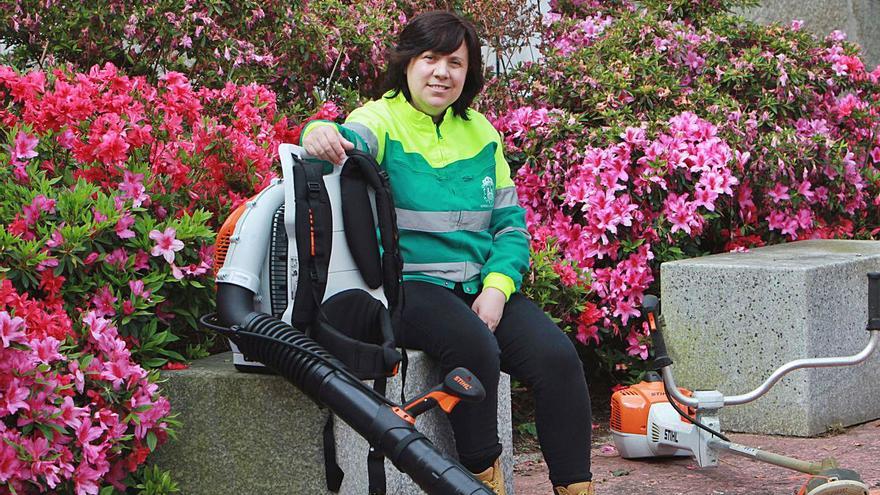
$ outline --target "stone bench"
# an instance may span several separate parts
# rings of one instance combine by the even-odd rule
[[[325,482],[321,433],[328,414],[290,383],[277,376],[236,372],[233,366],[231,352],[196,361],[186,370],[162,372],[163,388],[182,424],[176,438],[159,448],[149,460],[170,471],[184,494],[191,495],[258,494],[262,495],[329,494]],[[367,493],[366,459],[368,443],[341,421],[336,421],[337,460],[346,474],[339,494],[360,495]],[[506,475],[508,493],[513,493],[513,459],[509,377],[503,373],[499,386],[499,433],[504,449],[502,461]],[[409,369],[406,382],[407,399],[441,382],[439,367],[421,352],[409,351]],[[444,452],[455,453],[451,429],[443,411],[435,409],[417,418],[416,427]],[[422,493],[414,483],[386,460],[387,494],[402,495]],[[400,397],[400,379],[389,379],[387,396],[396,402]]]
[[[867,344],[867,271],[880,271],[880,241],[809,240],[755,249],[744,253],[728,253],[666,263],[661,266],[662,309],[668,330],[665,334],[678,386],[694,389],[716,389],[727,395],[745,394],[760,385],[778,366],[798,358],[854,355]],[[880,352],[876,352],[865,363],[849,367],[801,369],[784,377],[770,392],[752,403],[722,409],[722,428],[733,431],[811,436],[835,427],[852,425],[880,418]]]

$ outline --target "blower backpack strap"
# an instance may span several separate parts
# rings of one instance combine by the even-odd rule
[[[377,288],[381,282],[389,307],[393,311],[398,308],[401,299],[403,262],[399,249],[399,236],[388,174],[380,169],[371,155],[357,150],[351,150],[341,173],[342,214],[345,226],[345,235],[351,249],[353,258],[369,288]],[[373,218],[373,210],[362,205],[370,205],[367,189],[368,185],[374,191],[379,234],[382,245],[382,252],[380,257],[376,236],[376,225]]]
[[[324,185],[322,164],[298,160],[293,170],[294,176],[294,191],[296,206],[295,226],[300,275],[298,279],[291,322],[295,327],[308,329],[315,320],[326,289],[332,242],[332,214],[329,196]]]
[[[372,289],[382,286],[390,309],[364,290],[356,288],[342,291],[323,301],[328,281],[333,227],[332,210],[324,181],[322,165],[297,159],[294,168],[295,226],[300,275],[295,295],[292,324],[304,329],[320,344],[346,365],[354,375],[363,380],[373,380],[375,390],[385,396],[388,375],[394,376],[405,357],[396,348],[390,310],[398,309],[401,299],[402,260],[399,253],[395,213],[387,175],[380,171],[372,156],[361,153],[351,153],[340,174],[340,197],[346,239],[353,259],[366,285]],[[331,412],[323,430],[325,473],[328,489],[335,492],[340,489],[344,474],[336,460],[334,418]],[[384,494],[386,490],[383,455],[371,444],[367,464],[370,494]],[[368,189],[374,190],[381,252]]]
[[[353,247],[352,252],[371,252],[371,257],[353,257],[361,273],[369,273],[371,277],[378,277],[377,273],[381,272],[383,288],[393,320],[398,317],[403,305],[402,277],[403,261],[399,249],[399,234],[389,177],[386,171],[380,169],[372,155],[358,150],[351,150],[341,174],[342,214],[346,226],[345,233],[349,246]],[[371,209],[362,209],[360,201],[369,201],[366,189],[367,184],[374,190],[378,227],[382,248],[381,258],[379,257],[375,234],[376,228]],[[401,346],[401,403],[406,403],[405,388],[408,360],[405,347]],[[381,259],[381,266],[375,266],[378,259]],[[350,231],[349,226],[354,226]]]

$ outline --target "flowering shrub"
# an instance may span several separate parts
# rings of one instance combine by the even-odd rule
[[[320,102],[333,100],[350,111],[365,97],[374,95],[389,47],[400,29],[414,13],[435,9],[457,9],[475,21],[484,39],[498,52],[500,64],[509,66],[510,53],[524,46],[532,35],[532,21],[538,10],[524,9],[520,0],[369,0],[353,2],[338,0],[312,0],[299,3],[245,0],[230,4],[197,0],[162,0],[150,2],[103,0],[72,6],[64,3],[21,0],[0,7],[0,42],[10,48],[0,56],[0,62],[22,69],[35,66],[42,69],[70,62],[81,70],[110,62],[130,75],[145,75],[154,83],[163,72],[183,72],[195,85],[220,89],[228,82],[243,84],[258,83],[274,91],[289,116],[307,117]]]
[[[128,77],[109,65],[79,74],[66,69],[20,73],[0,66],[0,127],[3,131],[0,178],[0,275],[8,294],[30,294],[19,299],[42,309],[37,313],[10,306],[4,327],[4,353],[16,359],[0,359],[0,397],[18,400],[3,413],[2,434],[25,449],[0,446],[0,487],[33,493],[70,485],[69,493],[92,493],[109,482],[115,485],[162,487],[169,493],[174,483],[152,470],[125,478],[163,438],[169,410],[144,369],[180,365],[187,358],[204,355],[213,340],[196,329],[196,317],[210,311],[214,303],[210,283],[214,231],[229,210],[275,176],[277,144],[297,138],[286,118],[276,113],[274,94],[256,85],[194,90],[182,75],[168,72],[154,87],[142,77]],[[60,400],[71,401],[91,418],[80,445],[74,442],[81,420],[52,418],[52,407],[61,407]],[[45,441],[50,445],[35,457],[30,443]],[[79,388],[63,373],[75,374],[80,369]],[[335,117],[335,108],[329,104],[322,114]],[[43,417],[25,419],[39,410]]]
[[[183,336],[197,346],[195,317],[210,308],[212,296],[204,290],[209,274],[213,236],[211,214],[199,206],[220,212],[251,194],[255,186],[272,176],[272,155],[256,140],[289,132],[283,119],[274,122],[270,97],[262,105],[260,97],[268,93],[256,86],[195,93],[181,76],[169,73],[158,88],[148,86],[143,79],[123,77],[110,66],[84,75],[58,71],[48,77],[39,71],[21,75],[0,67],[0,96],[6,101],[0,117],[6,127],[10,145],[0,155],[11,166],[0,171],[0,252],[4,274],[21,289],[41,295],[49,303],[69,311],[87,307],[118,322],[138,362],[148,367],[161,366],[170,359],[181,362],[184,358],[169,345]],[[216,98],[210,105],[237,110],[234,118],[210,118],[207,99]],[[171,305],[170,300],[188,300],[188,307]]]
[[[156,373],[149,373],[136,363],[113,324],[93,310],[79,318],[72,319],[53,304],[30,298],[27,293],[18,293],[8,279],[0,282],[0,492],[21,494],[52,493],[98,494],[102,486],[113,486],[124,492],[123,480],[143,462],[149,452],[165,441],[171,424],[168,401],[157,393]]]
[[[800,30],[800,24],[759,26],[722,11],[740,1],[646,2],[639,8],[628,2],[559,2],[542,20],[542,61],[524,66],[506,85],[494,83],[483,103],[505,139],[509,160],[518,167],[516,182],[527,212],[535,250],[552,243],[566,262],[556,266],[565,287],[589,287],[582,311],[566,316],[579,341],[594,347],[605,368],[623,380],[638,379],[648,354],[646,329],[635,317],[645,291],[656,292],[659,262],[798,239],[837,237],[871,238],[880,224],[877,207],[880,154],[880,67],[869,73],[859,59],[857,49],[836,32],[822,42]]]
[[[189,74],[199,85],[220,89],[229,81],[247,84],[257,82],[269,87],[284,101],[296,106],[299,114],[315,107],[314,98],[320,93],[353,98],[372,89],[384,62],[385,50],[393,36],[406,20],[407,2],[376,0],[353,2],[326,0],[298,3],[249,0],[232,4],[191,0],[163,0],[155,2],[131,2],[104,0],[72,7],[63,3],[23,0],[0,8],[0,41],[12,48],[4,62],[21,68],[36,64],[43,68],[70,61],[82,69],[111,62],[131,75],[147,75],[153,79],[163,72],[174,71]]]

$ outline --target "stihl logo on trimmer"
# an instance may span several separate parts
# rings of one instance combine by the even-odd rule
[[[471,385],[466,382],[463,378],[457,375],[454,377],[454,381],[460,385],[464,390],[469,390],[471,389]]]
[[[666,441],[670,441],[676,443],[678,443],[677,434],[677,432],[670,430],[666,429],[668,430],[664,430],[664,438]]]

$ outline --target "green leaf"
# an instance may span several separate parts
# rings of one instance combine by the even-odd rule
[[[523,423],[517,426],[517,430],[522,434],[524,434],[535,437],[537,436],[536,426],[534,422],[526,422],[528,423]]]
[[[169,361],[165,358],[154,357],[143,361],[141,364],[146,368],[158,368],[164,365]]]
[[[155,449],[158,441],[157,437],[153,431],[149,431],[147,434],[146,438],[147,442],[147,445],[151,452],[156,450]]]

